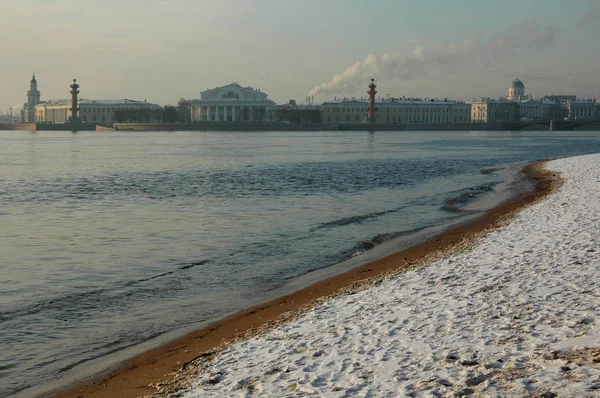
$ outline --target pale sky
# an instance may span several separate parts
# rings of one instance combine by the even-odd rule
[[[163,104],[175,104],[179,98],[198,98],[200,91],[236,81],[242,85],[260,88],[279,104],[293,98],[302,103],[310,91],[318,102],[338,96],[364,96],[369,77],[375,77],[380,95],[446,98],[468,100],[474,97],[506,95],[510,82],[517,76],[524,81],[527,93],[538,97],[547,94],[573,93],[586,98],[600,98],[600,0],[300,0],[1,0],[0,19],[1,79],[0,112],[6,113],[9,106],[25,102],[31,76],[35,72],[43,100],[69,97],[69,84],[77,77],[83,98],[96,99],[130,98]]]

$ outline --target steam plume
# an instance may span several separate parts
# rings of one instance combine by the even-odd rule
[[[319,85],[310,90],[309,95],[352,94],[370,77],[377,77],[381,79],[393,79],[408,80],[424,76],[440,76],[453,73],[466,67],[479,66],[486,66],[499,61],[509,55],[532,49],[544,49],[554,44],[560,33],[553,27],[541,28],[533,18],[518,24],[511,25],[506,31],[494,33],[488,40],[483,40],[481,31],[477,31],[467,34],[463,41],[459,42],[454,41],[445,46],[430,45],[416,47],[412,53],[408,54],[397,53],[369,54],[364,61],[355,63],[336,75],[328,82]]]
[[[579,30],[590,24],[600,20],[600,0],[590,0],[590,7],[588,11],[580,20],[577,25],[577,30]]]

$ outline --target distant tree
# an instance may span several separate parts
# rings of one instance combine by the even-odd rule
[[[266,115],[266,111],[265,108],[261,107],[256,107],[255,109],[254,107],[252,114],[252,118],[253,120],[258,122],[262,122]]]
[[[177,105],[177,111],[179,115],[179,120],[183,122],[189,122],[191,119],[191,100],[188,100],[184,98],[180,98]]]
[[[250,120],[251,114],[250,109],[247,107],[243,107],[240,111],[238,115],[239,119],[243,122],[247,122]]]
[[[174,123],[178,121],[179,121],[179,116],[177,108],[175,106],[167,105],[164,107],[162,119],[164,123]]]

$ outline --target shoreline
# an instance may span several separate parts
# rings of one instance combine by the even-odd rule
[[[506,222],[520,209],[533,203],[552,192],[555,186],[556,174],[543,169],[543,162],[527,165],[523,170],[526,179],[535,184],[534,191],[518,195],[485,213],[477,219],[450,229],[425,241],[394,254],[358,267],[314,284],[289,295],[283,296],[238,312],[150,351],[143,353],[125,361],[119,366],[65,387],[37,395],[60,397],[136,397],[157,391],[149,384],[170,384],[174,373],[183,370],[188,363],[215,351],[220,347],[263,332],[281,323],[292,319],[303,311],[330,297],[351,289],[367,286],[391,273],[404,272],[417,267],[423,262],[467,247],[472,239]]]
[[[114,123],[113,128],[117,131],[217,131],[237,132],[298,131],[311,131],[315,132],[322,131],[550,131],[550,120],[537,120],[535,121],[491,122],[434,123],[376,123],[372,124],[358,123],[304,123],[298,124],[274,122],[252,122],[248,123],[226,122],[194,122],[165,124],[155,123]],[[557,121],[552,131],[570,131],[580,129],[597,130],[600,120],[590,120],[588,121]]]

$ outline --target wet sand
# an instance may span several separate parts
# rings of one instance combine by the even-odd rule
[[[356,268],[293,293],[239,312],[155,349],[125,361],[121,366],[69,387],[44,396],[67,398],[86,397],[137,397],[154,393],[157,385],[169,385],[173,378],[173,373],[180,372],[191,362],[204,356],[209,356],[220,347],[261,332],[293,318],[301,311],[331,296],[347,290],[367,286],[391,273],[402,272],[419,266],[427,260],[444,256],[453,251],[468,248],[473,238],[510,220],[516,211],[542,198],[552,192],[558,180],[557,175],[543,169],[543,163],[535,163],[524,168],[524,173],[536,186],[532,192],[520,195],[487,212],[480,218],[470,223],[453,228],[429,240],[392,255]]]

